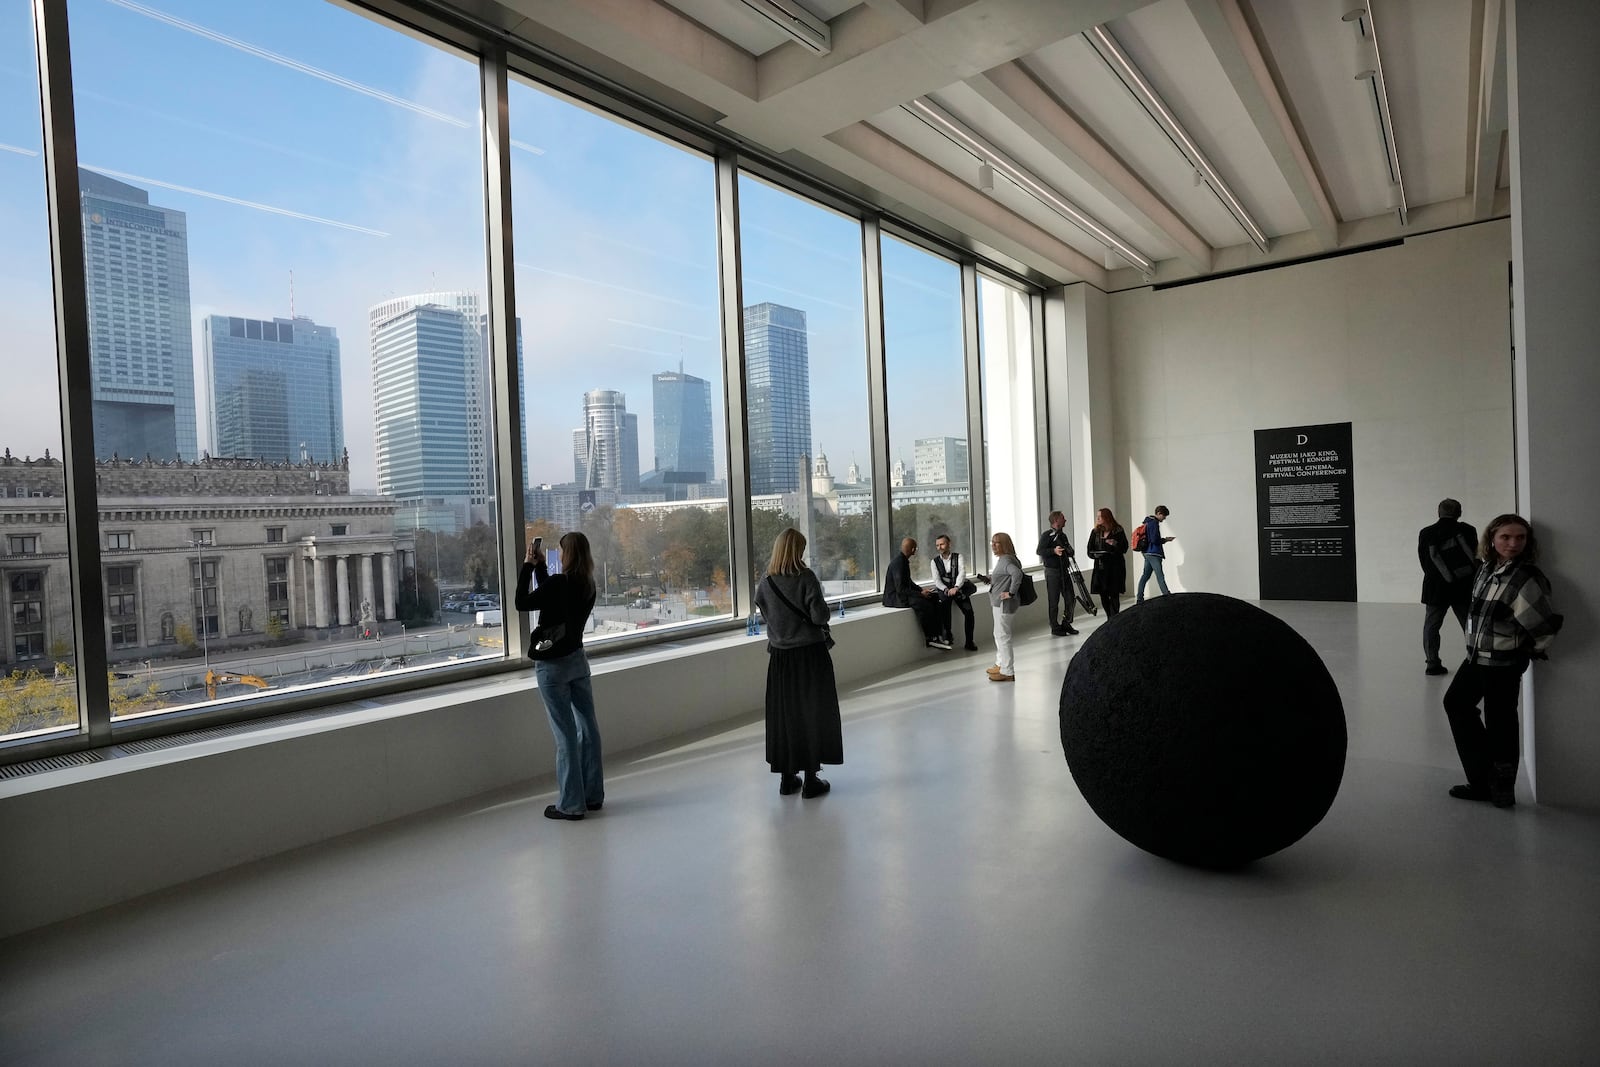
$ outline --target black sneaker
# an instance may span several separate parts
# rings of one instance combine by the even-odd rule
[[[557,806],[553,804],[546,807],[544,811],[544,816],[548,819],[570,821],[577,821],[581,820],[585,817],[583,813],[570,814],[563,811]]]
[[[953,647],[951,643],[940,638],[926,640],[926,647],[938,649],[946,651],[952,650]]]
[[[1427,666],[1424,673],[1430,676],[1440,676],[1449,674],[1449,670],[1441,664],[1432,664]]]
[[[811,777],[805,782],[801,792],[802,798],[809,799],[824,795],[831,789],[830,783],[819,777]]]
[[[1461,784],[1450,787],[1449,794],[1453,798],[1476,801],[1490,801],[1490,792],[1486,789],[1475,787],[1469,784]]]
[[[1069,625],[1064,627],[1063,628],[1063,634],[1070,636],[1078,636],[1081,631]]]
[[[801,790],[802,786],[800,777],[796,775],[783,775],[780,780],[779,791],[780,795],[790,795]]]
[[[963,646],[965,650],[971,652],[979,651],[979,646],[972,642],[968,642]]]

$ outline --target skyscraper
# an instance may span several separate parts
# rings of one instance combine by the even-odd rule
[[[473,426],[471,397],[482,389],[482,349],[476,293],[436,293],[400,298],[372,307],[369,314],[373,374],[375,443],[378,493],[394,497],[417,510],[419,524],[454,531],[468,520],[476,489],[487,493],[486,440],[470,432]],[[426,522],[420,517],[423,507],[430,509]]]
[[[798,491],[801,457],[811,453],[811,423],[806,312],[772,303],[764,303],[744,308],[744,338],[747,372],[747,391],[751,492],[755,495]]]
[[[596,389],[584,393],[583,426],[573,431],[575,477],[581,487],[589,489],[609,489],[624,492],[637,492],[640,480],[637,414],[627,413],[625,394],[616,390]]]
[[[672,472],[689,476],[700,475],[697,481],[711,481],[714,470],[711,391],[710,381],[683,372],[681,368],[676,372],[661,372],[652,376],[653,396],[654,469],[659,472]]]
[[[150,205],[147,191],[81,168],[79,174],[89,322],[95,456],[100,457],[198,458],[185,213]]]
[[[202,346],[213,452],[224,457],[301,461],[302,454],[313,460],[336,461],[344,450],[340,346],[335,330],[306,318],[262,320],[212,315],[202,323]]]
[[[458,524],[489,520],[495,489],[493,434],[493,385],[491,373],[489,320],[478,292],[452,291],[415,294],[391,299],[368,310],[373,359],[375,430],[379,492],[410,499],[420,496],[436,501],[432,525],[443,526],[441,507],[456,512]],[[433,442],[425,457],[400,443],[422,436]],[[520,319],[515,321],[516,356],[520,381],[523,359]],[[423,332],[406,316],[418,308],[429,308]],[[458,408],[436,418],[424,413],[441,411],[440,404]],[[521,429],[523,454],[527,455],[526,419]],[[386,338],[380,359],[380,333]]]

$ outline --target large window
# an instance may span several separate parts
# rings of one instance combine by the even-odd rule
[[[593,617],[596,636],[731,613],[727,467],[716,236],[713,162],[520,81],[510,88],[516,294],[525,361],[526,508],[532,534],[552,548],[565,530],[585,531],[594,552],[601,594]]]
[[[106,610],[109,623],[109,636],[112,649],[135,648],[139,646],[139,622],[137,585],[137,568],[133,566],[108,566],[105,576]]]
[[[966,572],[987,570],[986,539],[975,546],[967,543],[972,536],[966,374],[963,341],[960,267],[896,239],[882,239],[882,263],[893,543],[908,535],[920,542],[916,578],[930,581],[935,537],[949,536]]]
[[[9,631],[0,641],[0,737],[76,725],[78,721],[62,449],[53,294],[38,75],[29,0],[0,0],[0,338],[0,377],[6,387],[6,409],[0,441],[0,528],[4,528],[7,558],[0,559],[0,616]]]
[[[113,715],[208,700],[201,667],[226,663],[228,675],[270,676],[276,689],[502,652],[436,617],[425,599],[440,586],[500,586],[494,546],[479,70],[476,61],[325,0],[165,0],[158,5],[69,0],[93,386],[92,409],[100,509],[120,516],[105,538],[119,565],[104,572],[114,607],[133,595],[108,583],[139,568],[138,613],[149,627],[114,614],[109,656],[119,675],[138,669],[137,694],[113,692]],[[477,572],[432,573],[414,567],[418,527],[449,543],[485,530],[491,548],[476,559]],[[295,643],[318,649],[315,659],[291,656]],[[4,34],[5,49],[28,34]],[[50,597],[52,619],[67,606]]]
[[[830,596],[876,589],[874,549],[861,223],[744,175],[739,186],[747,415],[753,520],[752,535],[757,572],[763,570],[776,534],[791,524],[808,536],[808,561]]]
[[[1033,345],[1029,295],[980,275],[978,283],[980,360],[983,386],[983,412],[987,452],[989,529],[1011,533],[1026,566],[1038,562],[1028,554],[1043,527],[1039,512],[1038,429],[1035,417]]]

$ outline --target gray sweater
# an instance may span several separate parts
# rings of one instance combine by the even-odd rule
[[[1001,556],[996,558],[990,577],[991,582],[990,597],[992,605],[1000,607],[1003,614],[1015,614],[1020,606],[1018,593],[1023,573],[1018,559],[1014,556]],[[1002,599],[1001,593],[1011,592],[1011,598]]]
[[[824,635],[820,627],[826,624],[830,614],[818,579],[811,570],[803,568],[794,575],[766,575],[758,585],[755,594],[755,604],[760,610],[766,626],[769,647],[775,649],[793,649],[823,642]],[[772,584],[778,584],[791,604],[809,617],[803,619],[790,610],[772,591]]]

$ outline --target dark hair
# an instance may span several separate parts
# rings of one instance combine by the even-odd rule
[[[1170,515],[1170,510],[1164,505],[1159,505],[1154,508],[1152,515]]]
[[[1478,553],[1480,560],[1491,563],[1495,562],[1498,558],[1493,546],[1494,536],[1502,527],[1515,524],[1523,526],[1527,533],[1524,551],[1516,558],[1522,562],[1532,564],[1537,562],[1538,546],[1533,526],[1529,521],[1514,513],[1506,513],[1496,517],[1485,527],[1481,540]]]
[[[1445,498],[1439,502],[1437,513],[1439,518],[1459,520],[1462,513],[1462,506],[1460,502],[1452,498]]]
[[[1110,508],[1103,507],[1098,509],[1095,529],[1101,533],[1102,537],[1121,528]],[[1105,521],[1099,521],[1102,515]]]
[[[572,581],[589,593],[594,593],[596,589],[594,578],[595,567],[589,540],[582,532],[573,531],[565,534],[559,540],[561,555],[562,571]]]

